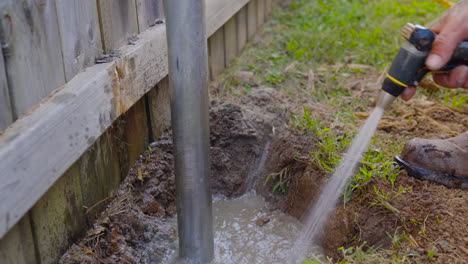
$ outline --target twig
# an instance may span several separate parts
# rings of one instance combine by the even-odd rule
[[[285,66],[284,72],[288,73],[292,73],[292,71],[296,66],[298,63],[298,61],[293,61],[293,62],[286,67]]]
[[[85,213],[85,214],[89,214],[89,212],[90,212],[96,207],[100,204],[108,200],[113,198],[113,195],[111,195],[99,201],[95,204],[88,208],[87,209]]]
[[[309,68],[308,75],[307,90],[311,91],[315,91],[315,79],[314,72],[311,68],[310,70]]]
[[[90,249],[85,247],[81,247],[82,250],[87,254],[91,255],[97,259],[102,263],[106,264],[108,263],[101,258],[94,252]]]

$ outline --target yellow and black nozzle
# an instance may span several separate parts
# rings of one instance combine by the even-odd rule
[[[379,103],[385,105],[384,109],[397,97],[403,92],[405,88],[411,86],[416,87],[425,75],[430,71],[425,66],[426,59],[432,49],[432,45],[436,37],[435,33],[428,29],[418,25],[407,23],[401,33],[407,40],[403,45],[394,59],[383,83],[382,88],[385,92]],[[441,71],[448,71],[461,64],[468,65],[468,41],[463,41],[456,49],[450,61]],[[384,94],[390,94],[390,96]]]

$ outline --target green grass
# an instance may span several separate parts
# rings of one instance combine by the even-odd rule
[[[325,101],[340,107],[358,108],[369,103],[369,98],[353,99],[357,102],[350,103],[339,98],[349,98],[349,91],[342,86],[348,81],[346,76],[362,73],[361,69],[350,69],[345,67],[338,70],[329,69],[331,66],[343,63],[350,63],[370,65],[383,72],[391,62],[404,40],[399,33],[402,26],[408,22],[427,25],[442,14],[445,8],[431,0],[412,1],[408,0],[327,0],[295,0],[286,10],[277,9],[271,20],[264,27],[265,36],[263,40],[249,45],[231,69],[231,73],[241,70],[253,71],[258,85],[265,85],[288,90],[291,95],[306,87],[307,80],[296,73],[306,73],[310,69],[320,73],[322,85],[312,92],[316,101]],[[436,93],[420,92],[432,97],[437,101],[457,108],[466,103],[467,97],[459,90],[444,89]],[[252,88],[237,89],[239,82],[228,73],[223,90],[235,95],[247,94]],[[296,61],[293,73],[286,73],[284,68]],[[320,71],[325,65],[325,71]]]
[[[296,60],[300,62],[299,69],[324,64],[336,64],[347,59],[355,63],[372,65],[382,69],[392,60],[403,40],[399,33],[400,28],[407,22],[426,24],[438,16],[444,9],[431,1],[385,0],[374,1],[358,0],[330,0],[326,1],[296,0],[290,6],[291,10],[280,11],[273,18],[265,29],[266,33],[272,33],[268,48],[264,46],[253,49],[246,63],[247,68],[263,75],[262,81],[272,84],[284,82],[288,77],[283,71],[284,67]]]
[[[328,105],[331,109],[329,120],[321,120],[305,107],[301,113],[293,114],[291,125],[297,130],[310,135],[315,141],[316,148],[310,153],[311,161],[324,172],[331,173],[340,161],[343,154],[355,135],[358,124],[354,113],[368,111],[372,98],[357,98],[352,96],[346,84],[363,76],[363,70],[335,66],[348,63],[369,65],[382,72],[388,67],[404,40],[399,33],[402,26],[408,22],[427,25],[442,14],[446,9],[431,0],[413,1],[409,0],[295,0],[285,9],[277,9],[271,19],[264,27],[264,35],[260,40],[250,43],[224,76],[221,90],[226,94],[236,96],[248,93],[257,86],[268,86],[281,90],[292,98],[307,94],[311,101]],[[394,144],[395,136],[377,133],[349,186],[343,193],[345,203],[367,188],[375,192],[375,199],[370,206],[375,206],[398,213],[390,202],[409,189],[396,188],[388,193],[369,184],[372,178],[380,177],[395,185],[399,169],[393,162],[393,157],[400,152],[401,145]],[[409,263],[412,252],[403,251],[406,236],[395,234],[392,240],[394,244],[391,250],[369,248],[364,245],[345,249],[341,247],[342,257],[341,263]],[[468,101],[467,95],[459,90],[442,89],[437,92],[419,91],[419,95],[423,94],[433,100],[458,109]],[[266,176],[266,182],[274,182],[273,190],[285,194],[288,186],[288,170]],[[239,70],[254,72],[255,84],[243,85],[234,77]],[[307,90],[307,73],[309,69],[313,71],[320,84],[313,90]],[[317,260],[307,260],[304,264],[323,263]],[[340,128],[333,127],[330,120],[343,126]],[[284,69],[294,65],[289,73]],[[434,258],[433,254],[429,252],[427,258]]]
[[[289,185],[290,178],[289,175],[289,171],[288,167],[286,167],[279,172],[277,173],[271,173],[267,175],[264,183],[265,185],[269,182],[272,181],[274,185],[273,184],[272,191],[274,192],[278,192],[282,194],[287,194]]]

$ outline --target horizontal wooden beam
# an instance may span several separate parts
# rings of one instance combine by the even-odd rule
[[[140,98],[167,74],[167,51],[164,25],[147,31],[140,35],[136,45],[126,46],[121,50],[122,56],[111,63],[99,64],[88,68],[73,79],[30,114],[16,121],[0,138],[0,202],[0,237],[21,218],[63,173],[81,156],[112,123],[115,119],[125,112]]]
[[[220,28],[230,19],[243,7],[252,0],[206,0],[206,10],[207,18],[206,27],[207,35],[210,36],[216,32]]]
[[[0,239],[18,221],[77,159],[111,126],[113,122],[168,74],[166,34],[165,25],[158,25],[147,30],[139,35],[134,45],[127,45],[120,49],[120,57],[111,62],[92,66],[77,75],[60,89],[44,100],[31,112],[13,123],[0,137],[0,202]],[[209,36],[237,12],[249,0],[206,0],[207,34]]]

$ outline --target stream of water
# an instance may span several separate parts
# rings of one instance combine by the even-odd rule
[[[213,207],[214,221],[214,244],[215,258],[211,264],[252,264],[261,263],[278,264],[299,263],[307,259],[324,258],[316,244],[317,235],[322,231],[344,188],[354,172],[370,142],[384,111],[382,107],[376,107],[368,118],[348,150],[343,160],[328,181],[316,202],[310,206],[304,225],[294,218],[279,211],[271,211],[262,197],[257,195],[253,190],[238,198],[230,199],[223,197],[214,197]],[[164,245],[164,254],[158,257],[159,261],[150,263],[161,263],[170,264],[177,263],[177,240],[173,240]],[[264,149],[264,154],[257,161],[253,172],[249,173],[248,188],[254,186],[251,178],[255,178],[263,167],[270,144],[268,141]],[[169,225],[175,230],[176,221],[172,221]]]
[[[308,257],[313,257],[311,246],[315,244],[318,235],[323,229],[342,192],[350,178],[354,173],[357,166],[368,146],[376,130],[378,123],[383,115],[384,109],[380,107],[376,107],[367,120],[353,141],[342,161],[328,181],[325,187],[323,188],[317,201],[311,205],[305,220],[304,227],[300,233],[292,249],[289,254],[290,263],[299,263]]]

